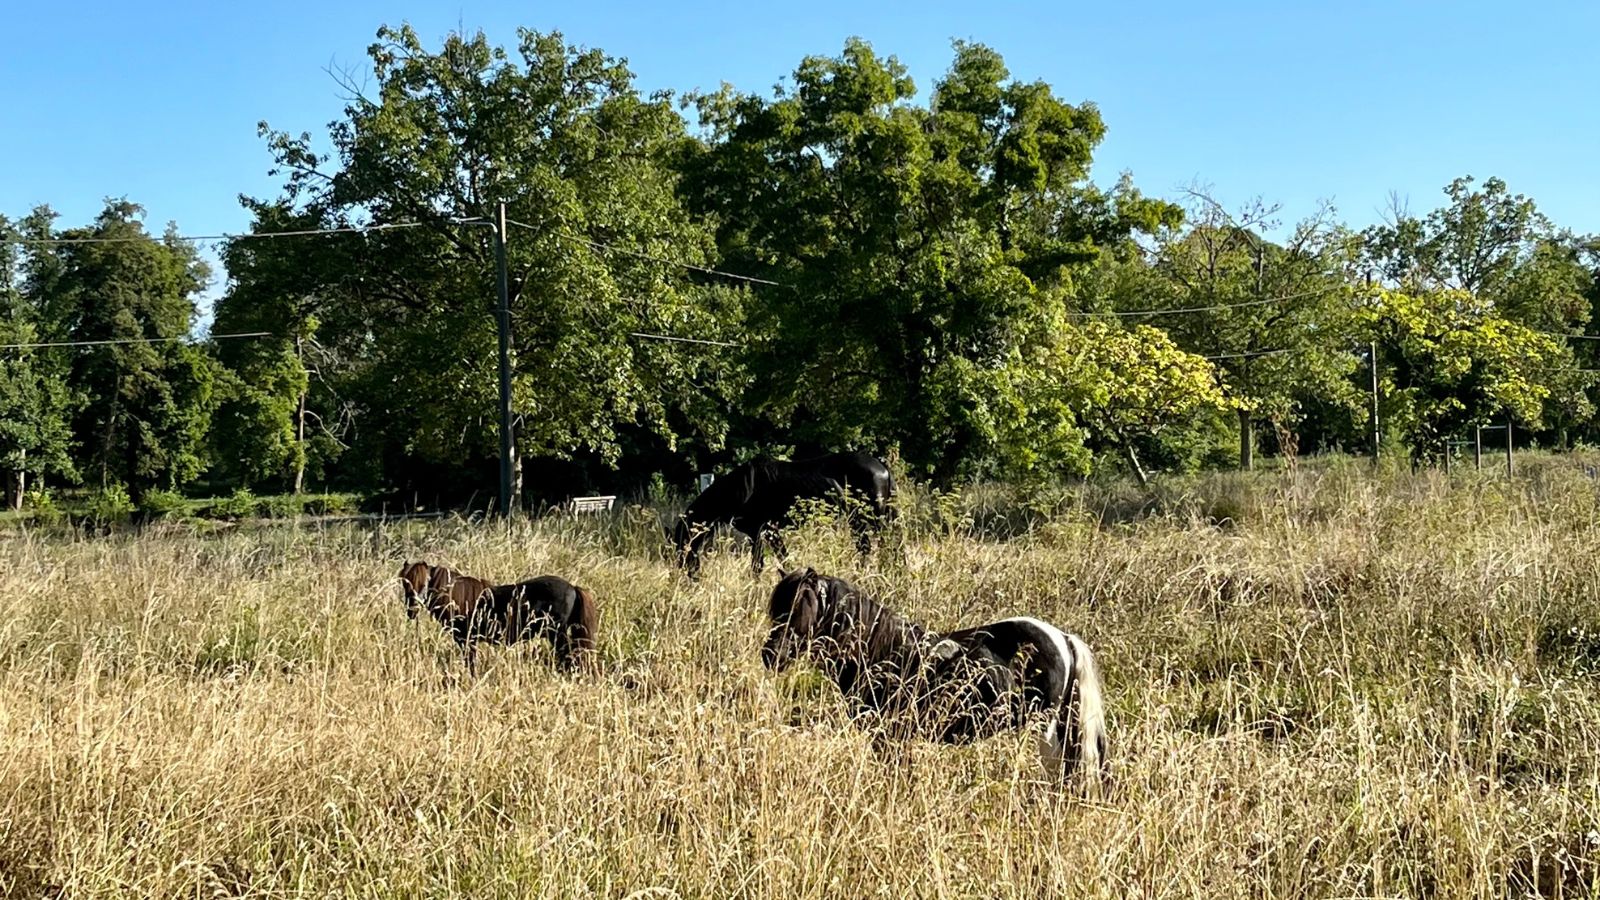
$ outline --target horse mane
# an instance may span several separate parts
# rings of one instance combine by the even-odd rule
[[[909,619],[862,591],[847,580],[828,576],[816,576],[815,589],[801,583],[796,590],[814,590],[818,591],[818,636],[827,638],[852,661],[872,665],[901,658],[914,651],[930,633],[925,627]],[[775,617],[777,599],[775,594],[769,605],[769,617]]]

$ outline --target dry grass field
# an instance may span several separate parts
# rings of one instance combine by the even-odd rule
[[[209,534],[174,527],[95,539],[14,530],[0,539],[0,892],[16,897],[1113,897],[1600,896],[1600,506],[1595,483],[1573,464],[1550,459],[1509,483],[1486,474],[1371,476],[1358,464],[1288,475],[1215,476],[1170,487],[1142,518],[1102,514],[1128,506],[1115,491],[1084,488],[1023,509],[993,490],[911,498],[891,547],[863,564],[839,526],[813,525],[791,540],[791,560],[854,579],[936,629],[1031,613],[1084,636],[1106,676],[1117,792],[1093,805],[1040,781],[1031,734],[960,748],[913,744],[903,759],[885,759],[844,715],[836,692],[805,668],[773,676],[759,665],[763,605],[777,574],[752,577],[745,557],[723,552],[694,584],[662,561],[658,511],[632,508],[607,519],[550,518],[516,525],[250,526]],[[554,675],[544,648],[485,649],[471,681],[450,639],[405,617],[395,576],[402,560],[423,555],[495,579],[556,572],[594,590],[602,605],[602,674],[583,680]]]

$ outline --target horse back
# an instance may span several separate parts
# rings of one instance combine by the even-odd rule
[[[576,587],[558,576],[540,576],[511,584],[497,586],[493,590],[494,604],[497,617],[507,621],[514,619],[520,620],[524,627],[537,624],[566,624],[578,602]],[[510,637],[514,640],[524,628],[513,628]]]
[[[959,656],[968,663],[975,663],[985,671],[988,684],[997,694],[1018,692],[1027,706],[1051,707],[1059,703],[1068,688],[1069,672],[1073,664],[1073,654],[1061,632],[1048,624],[1031,618],[1014,618],[943,634],[942,639],[960,648]]]
[[[819,472],[836,481],[849,490],[867,500],[880,515],[886,511],[893,494],[893,480],[887,466],[879,458],[864,452],[843,452],[822,457],[815,461]]]

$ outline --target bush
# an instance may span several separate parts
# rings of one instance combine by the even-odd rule
[[[294,495],[274,495],[267,497],[259,498],[256,503],[256,510],[258,514],[271,518],[293,518],[302,513],[302,498]]]
[[[108,487],[90,495],[85,506],[85,515],[88,520],[98,525],[107,525],[124,522],[132,515],[136,508],[125,487],[119,483],[114,483]]]
[[[359,496],[352,494],[315,494],[302,497],[302,511],[309,515],[344,515],[356,513],[359,508]]]
[[[150,518],[160,518],[173,517],[183,512],[189,504],[180,494],[171,491],[153,490],[146,493],[139,504],[139,510]]]
[[[258,500],[249,489],[240,487],[228,498],[216,501],[209,509],[209,513],[212,517],[233,520],[253,517],[258,514]]]
[[[52,494],[47,489],[41,488],[24,493],[24,506],[25,514],[29,520],[36,524],[51,525],[59,524],[64,518],[62,511],[56,503]]]

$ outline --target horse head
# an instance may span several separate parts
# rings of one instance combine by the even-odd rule
[[[683,515],[674,526],[666,530],[666,535],[678,566],[685,569],[691,577],[698,577],[700,565],[700,548],[712,530],[708,527],[692,522],[688,515]]]
[[[780,580],[770,597],[768,613],[772,626],[762,650],[762,659],[765,666],[776,671],[784,670],[797,656],[810,651],[815,641],[822,636],[817,633],[823,610],[828,601],[826,585],[814,569],[809,568],[785,574],[780,569]]]
[[[415,619],[420,609],[426,602],[426,595],[433,573],[431,568],[424,560],[405,564],[400,571],[399,576],[403,589],[407,615],[411,619]]]

